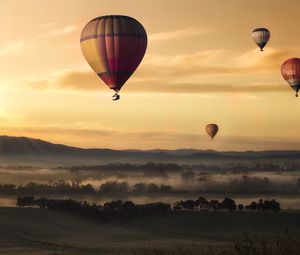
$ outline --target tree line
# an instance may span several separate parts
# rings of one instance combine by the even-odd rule
[[[61,170],[70,170],[75,172],[84,170],[91,171],[102,171],[106,172],[115,171],[148,171],[146,172],[153,171],[153,172],[160,171],[175,172],[183,170],[183,166],[173,163],[159,163],[149,162],[145,164],[123,163],[112,163],[104,165],[82,165],[67,167],[56,167],[52,169]]]
[[[245,163],[214,165],[210,164],[206,164],[188,165],[184,164],[180,165],[175,163],[161,163],[149,162],[145,164],[125,163],[114,163],[103,165],[82,165],[67,167],[56,167],[51,169],[60,170],[70,170],[75,172],[84,170],[93,171],[101,171],[105,172],[118,171],[145,171],[145,173],[154,172],[181,172],[185,170],[197,170],[204,171],[229,172],[240,173],[244,172],[263,171],[263,172],[270,171],[298,171],[300,167],[300,164],[296,162],[288,163],[290,164],[282,163],[283,164],[277,163]]]
[[[167,184],[143,183],[136,183],[132,185],[125,181],[117,182],[119,181],[108,181],[102,184],[97,188],[96,188],[90,184],[83,184],[79,182],[67,182],[61,181],[50,184],[31,182],[23,185],[7,184],[0,184],[0,195],[59,195],[63,194],[68,195],[87,195],[113,197],[122,195],[122,197],[133,196],[142,196],[146,195],[150,196],[165,195],[180,195],[191,196],[194,194],[204,193],[209,194],[224,194],[224,192],[232,194],[289,194],[287,193],[297,194],[298,190],[300,187],[300,178],[298,179],[294,190],[289,191],[283,190],[274,190],[268,178],[254,177],[244,176],[238,179],[233,179],[221,187],[212,187],[209,189],[201,189],[189,190],[182,188],[179,189]]]
[[[68,183],[66,182],[56,182],[52,184],[45,184],[31,182],[23,185],[7,184],[0,184],[0,194],[8,195],[33,194],[91,194],[96,192],[96,191],[91,184],[81,184],[77,182]]]
[[[171,204],[162,202],[143,204],[136,204],[131,201],[125,201],[119,200],[107,202],[102,205],[100,204],[77,201],[70,199],[56,199],[36,198],[32,196],[17,197],[17,206],[26,207],[24,206],[37,207],[43,209],[56,210],[90,216],[90,217],[103,219],[126,218],[149,215],[153,215],[166,214],[181,211],[194,211],[198,210],[203,211],[228,211],[232,212],[237,210],[241,211],[245,209],[250,211],[274,211],[276,212],[281,210],[280,203],[275,200],[260,200],[257,202],[253,201],[250,205],[245,206],[241,204],[237,205],[233,199],[227,197],[220,202],[217,200],[212,200],[208,201],[205,197],[201,197],[195,200],[176,201],[172,207]]]
[[[26,207],[24,206],[37,207],[42,209],[51,210],[55,210],[78,214],[90,217],[92,218],[108,220],[109,219],[124,219],[141,216],[152,215],[156,215],[170,213],[172,210],[170,204],[160,202],[138,205],[130,201],[125,201],[119,200],[107,202],[102,205],[100,204],[77,201],[70,199],[55,199],[37,198],[37,199],[32,196],[26,196],[22,197],[17,197],[17,206]]]
[[[245,210],[254,211],[281,211],[280,203],[276,201],[276,199],[269,200],[265,200],[261,199],[257,202],[253,201],[250,205],[237,204],[233,199],[226,197],[224,200],[220,201],[212,199],[210,201],[203,197],[199,197],[198,199],[194,200],[182,200],[174,202],[173,210],[178,211],[183,210],[194,211],[192,210],[211,211],[222,211],[220,210],[234,211],[238,210],[241,211]]]
[[[78,182],[66,182],[62,181],[51,184],[36,183],[32,182],[23,185],[7,184],[0,184],[0,194],[5,195],[20,195],[24,194],[31,195],[63,194],[86,195],[84,194],[94,195],[98,195],[111,196],[123,194],[125,196],[131,195],[158,194],[166,194],[173,192],[173,187],[169,185],[149,183],[136,183],[131,188],[127,182],[123,182],[109,181],[101,184],[97,190],[90,184],[82,184]]]

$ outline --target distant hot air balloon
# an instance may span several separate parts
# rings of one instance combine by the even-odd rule
[[[252,31],[252,37],[253,41],[257,44],[261,51],[263,51],[263,49],[269,40],[270,36],[270,31],[268,29],[264,28],[257,28]]]
[[[296,97],[298,97],[298,92],[300,88],[300,59],[298,58],[290,58],[283,63],[281,67],[281,72],[283,77],[294,91],[296,92]]]
[[[219,128],[218,128],[217,124],[208,124],[205,129],[207,133],[211,138],[212,140],[214,137],[217,133]]]
[[[118,15],[106,16],[98,17],[88,22],[82,31],[80,41],[82,53],[89,64],[94,71],[106,84],[108,87],[116,92],[113,97],[113,100],[117,100],[121,97],[117,94],[125,83],[138,67],[144,56],[147,46],[147,35],[145,29],[138,21],[131,17]]]

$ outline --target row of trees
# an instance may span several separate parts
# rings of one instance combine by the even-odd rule
[[[97,189],[90,184],[82,184],[79,182],[65,182],[63,181],[50,184],[35,183],[33,182],[22,185],[8,184],[0,184],[0,195],[58,195],[62,194],[69,195],[89,195],[113,197],[120,196],[120,194],[124,197],[129,196],[150,195],[148,196],[163,195],[191,195],[196,193],[223,194],[225,192],[235,194],[287,194],[291,193],[295,194],[299,193],[300,183],[300,179],[297,180],[296,185],[291,186],[289,190],[276,190],[271,184],[268,178],[245,176],[240,177],[242,178],[235,179],[231,179],[228,183],[221,186],[220,185],[215,187],[211,184],[211,189],[207,189],[207,185],[199,185],[200,190],[188,190],[183,188],[177,189],[170,185],[165,184],[145,183],[138,183],[131,185],[124,181],[120,182],[114,181],[109,181],[102,184]]]
[[[131,201],[126,201],[118,200],[105,203],[102,205],[94,203],[91,204],[87,202],[81,202],[70,199],[52,199],[40,198],[36,199],[32,196],[17,197],[17,206],[23,206],[37,207],[44,209],[56,210],[85,215],[96,218],[105,219],[119,219],[149,215],[153,215],[164,214],[179,211],[191,211],[195,210],[208,211],[214,211],[218,210],[229,211],[243,210],[245,208],[248,210],[273,211],[280,211],[280,204],[275,199],[271,200],[261,200],[257,203],[253,202],[249,205],[245,206],[241,204],[237,206],[234,200],[226,197],[223,201],[213,200],[208,201],[206,198],[202,197],[196,200],[175,201],[173,208],[170,204],[161,202],[144,204],[137,205]]]
[[[81,184],[77,182],[67,183],[69,182],[56,182],[52,184],[46,184],[36,183],[32,182],[24,185],[6,184],[0,184],[0,194],[9,195],[19,195],[23,194],[34,195],[65,194],[86,195],[84,194],[97,195],[113,196],[122,194],[124,196],[132,194],[133,195],[140,194],[138,195],[149,194],[166,194],[170,193],[174,191],[172,186],[163,184],[159,185],[152,183],[148,184],[144,183],[138,183],[130,187],[127,182],[119,182],[111,181],[104,183],[100,186],[98,190],[94,188],[91,184]]]
[[[81,202],[70,199],[58,199],[60,200],[42,198],[36,199],[32,196],[27,196],[23,197],[17,197],[17,206],[25,206],[38,207],[42,209],[46,209],[64,211],[70,213],[74,213],[84,215],[95,218],[102,219],[124,219],[134,217],[148,215],[165,214],[171,212],[171,208],[170,204],[163,203],[161,202],[138,205],[135,204],[131,201],[126,201],[118,200],[105,203],[101,205],[94,203]]]
[[[145,164],[123,163],[119,163],[103,165],[83,165],[68,167],[57,167],[52,169],[62,170],[66,170],[79,171],[83,170],[102,171],[110,172],[113,171],[145,171],[145,173],[156,172],[180,172],[185,170],[187,171],[191,170],[227,172],[238,172],[267,171],[298,171],[300,167],[299,163],[280,164],[274,163],[246,163],[232,164],[212,165],[208,164],[186,165],[181,165],[173,163],[158,163],[150,162]]]
[[[7,166],[0,166],[0,169],[9,170],[17,171],[28,170],[39,170],[44,168],[39,166],[25,165],[9,165]]]
[[[254,201],[249,205],[248,204],[245,208],[249,210],[253,210],[268,211],[279,211],[281,210],[280,203],[278,202],[274,199],[270,200],[266,200],[260,199],[258,203]]]
[[[172,163],[158,163],[150,162],[145,164],[123,163],[118,163],[103,165],[84,165],[68,167],[59,167],[53,168],[59,170],[63,170],[80,171],[84,170],[93,171],[108,171],[106,172],[115,171],[133,171],[131,172],[138,171],[157,172],[164,171],[171,172],[182,171],[183,167],[180,165]]]
[[[96,191],[91,184],[87,184],[85,185],[75,182],[70,183],[64,182],[58,182],[51,184],[44,184],[31,182],[24,185],[6,184],[0,184],[0,194],[10,195],[29,194],[91,194],[96,192]]]
[[[203,164],[191,166],[191,169],[198,170],[208,171],[227,172],[241,173],[246,172],[265,172],[270,171],[274,172],[291,171],[298,171],[300,167],[300,164],[296,162],[286,163],[274,163],[270,162],[272,163],[242,163],[238,164],[206,165]]]
[[[236,202],[232,199],[226,197],[223,201],[219,202],[218,200],[212,200],[208,201],[205,197],[201,197],[196,200],[183,200],[175,202],[174,205],[173,210],[177,211],[182,210],[191,210],[214,211],[223,210],[234,211],[238,210],[241,211],[245,209],[255,211],[253,210],[264,211],[281,211],[280,203],[274,199],[270,200],[265,200],[261,199],[257,202],[254,201],[250,204],[245,206],[241,204],[236,205]]]

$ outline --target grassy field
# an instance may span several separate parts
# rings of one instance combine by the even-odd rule
[[[229,213],[225,212],[209,213],[177,213],[166,216],[159,216],[135,219],[128,222],[107,223],[90,220],[84,217],[57,212],[30,208],[0,208],[0,254],[14,255],[19,254],[52,254],[70,254],[74,255],[81,254],[127,254],[140,247],[155,247],[168,248],[180,246],[185,246],[195,250],[210,246],[217,247],[222,247],[231,243],[242,236],[243,232],[256,233],[267,238],[283,234],[288,227],[290,234],[300,237],[300,213],[294,212],[266,213]]]

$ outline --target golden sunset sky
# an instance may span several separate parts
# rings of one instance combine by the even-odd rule
[[[26,136],[74,146],[122,149],[185,148],[231,150],[300,149],[300,102],[281,76],[280,68],[283,61],[291,57],[300,57],[299,9],[300,0],[254,0],[250,1],[234,0],[188,0],[184,1],[164,0],[62,0],[0,0],[0,32],[0,126],[2,135]],[[144,59],[138,69],[121,91],[121,100],[115,102],[111,100],[112,93],[92,71],[82,55],[79,42],[81,30],[88,21],[98,16],[120,14],[132,16],[143,24],[148,34],[148,48]],[[257,27],[267,27],[271,32],[271,38],[264,52],[260,52],[251,38],[251,31]],[[204,130],[206,123],[218,123],[220,130],[214,142],[210,141]]]

